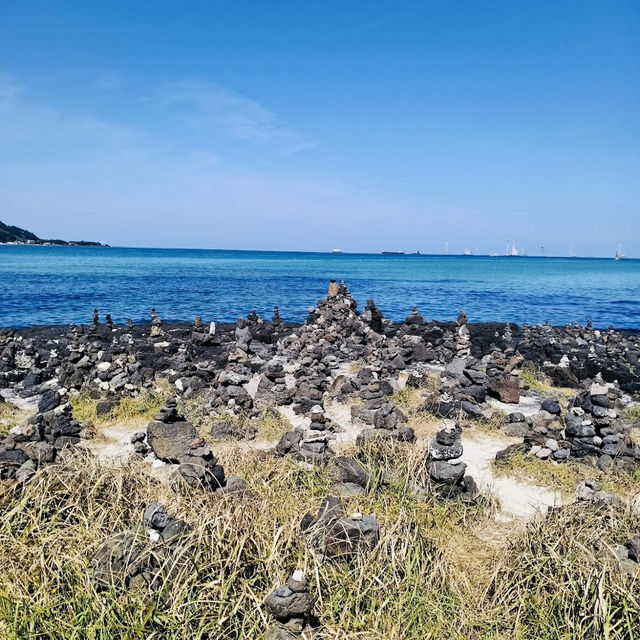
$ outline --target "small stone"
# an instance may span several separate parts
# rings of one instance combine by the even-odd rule
[[[636,535],[631,539],[627,545],[628,553],[628,557],[632,560],[636,562],[640,562],[640,535]]]
[[[562,412],[561,406],[557,400],[553,398],[548,398],[543,401],[541,405],[541,409],[553,415],[558,415]]]
[[[49,390],[44,393],[40,399],[38,403],[38,413],[44,413],[50,411],[54,409],[60,405],[60,397],[59,393],[55,390]]]
[[[614,464],[614,459],[610,455],[604,454],[598,458],[597,465],[600,470],[605,472],[609,471],[613,468]]]

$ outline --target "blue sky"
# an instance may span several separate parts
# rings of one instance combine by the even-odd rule
[[[640,6],[636,0],[377,2],[246,2],[21,1],[0,3],[0,220],[28,228],[42,236],[102,240],[116,245],[262,249],[373,251],[395,249],[441,252],[448,238],[450,250],[503,251],[509,239],[531,254],[564,254],[611,255],[621,240],[628,255],[640,256]]]

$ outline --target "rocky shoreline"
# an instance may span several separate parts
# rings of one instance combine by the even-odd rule
[[[425,398],[425,406],[437,416],[449,420],[490,418],[493,411],[487,402],[494,400],[512,408],[519,404],[524,385],[519,371],[543,376],[555,386],[576,390],[565,412],[557,400],[547,399],[534,416],[511,410],[505,432],[538,447],[536,455],[560,460],[591,455],[625,466],[640,458],[640,447],[627,438],[630,429],[618,415],[640,389],[640,334],[630,331],[598,331],[589,326],[518,326],[507,324],[471,324],[462,311],[456,323],[427,322],[415,307],[403,324],[386,321],[371,299],[361,314],[347,288],[332,281],[328,296],[311,309],[304,325],[284,324],[277,307],[270,322],[253,313],[230,326],[202,322],[164,325],[153,308],[151,324],[115,326],[108,313],[102,323],[97,309],[89,326],[0,329],[0,390],[4,398],[37,401],[38,414],[31,419],[33,429],[8,435],[1,456],[40,462],[45,442],[57,451],[80,441],[82,428],[71,419],[68,396],[85,389],[100,400],[100,410],[107,413],[124,396],[134,396],[153,387],[158,379],[166,380],[175,395],[185,398],[205,392],[210,414],[220,417],[219,433],[224,433],[224,417],[256,417],[266,407],[290,406],[294,413],[308,420],[307,434],[299,430],[277,446],[285,453],[293,450],[308,460],[322,459],[335,433],[335,426],[326,416],[324,404],[356,395],[362,403],[351,408],[352,418],[364,427],[358,435],[359,444],[379,438],[412,441],[412,427],[390,397],[405,384],[419,388],[436,373],[441,381]],[[447,476],[440,463],[433,462],[434,476]],[[49,428],[51,419],[66,426]],[[4,477],[13,474],[5,464]],[[47,451],[47,460],[56,454]]]
[[[245,479],[228,474],[214,454],[215,442],[253,440],[264,411],[280,412],[290,418],[292,427],[268,448],[272,456],[289,457],[301,466],[329,465],[331,482],[319,512],[304,516],[299,529],[326,557],[365,553],[378,543],[381,525],[375,514],[346,513],[342,500],[368,493],[375,484],[357,455],[341,456],[340,443],[349,438],[359,451],[389,445],[412,447],[418,438],[412,416],[399,406],[397,394],[414,389],[420,398],[420,408],[438,421],[412,490],[414,496],[433,492],[443,499],[459,498],[471,503],[485,499],[462,459],[464,425],[470,421],[495,422],[503,434],[519,441],[497,454],[500,460],[519,452],[554,465],[589,458],[598,469],[634,474],[640,463],[640,439],[627,411],[637,406],[640,389],[640,333],[575,326],[472,324],[463,311],[455,323],[428,322],[415,307],[402,324],[386,321],[372,299],[361,312],[346,287],[331,281],[327,296],[311,307],[305,324],[285,324],[277,307],[270,321],[251,313],[232,326],[196,318],[193,323],[165,324],[153,308],[149,325],[115,325],[108,314],[102,319],[97,309],[87,326],[55,326],[0,330],[0,401],[32,409],[25,423],[13,426],[0,444],[0,480],[27,484],[40,468],[56,462],[92,437],[93,425],[80,422],[73,414],[73,398],[85,393],[94,401],[97,416],[110,414],[125,399],[156,392],[162,383],[164,404],[145,428],[132,434],[126,448],[130,454],[171,469],[170,485],[177,491],[206,491],[220,496],[250,492]],[[108,583],[153,585],[155,565],[144,562],[138,531],[116,533],[95,552],[91,561],[97,579]],[[309,623],[314,601],[300,572],[268,596],[265,608],[277,619],[270,638],[296,637]],[[148,537],[167,540],[169,554],[190,525],[167,515],[164,506],[153,503],[143,515]],[[181,414],[179,406],[196,397],[208,422],[206,434]],[[578,498],[585,501],[614,499],[595,483],[578,486]],[[123,547],[136,559],[135,570],[115,558]],[[540,394],[542,384],[563,391],[563,395]],[[635,572],[638,564],[630,555],[624,565]]]

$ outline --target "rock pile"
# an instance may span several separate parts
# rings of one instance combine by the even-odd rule
[[[340,456],[333,459],[331,463],[331,471],[330,475],[332,482],[329,488],[330,494],[341,497],[348,497],[365,494],[369,486],[370,479],[369,474],[357,460],[353,458]]]
[[[591,384],[588,390],[582,391],[573,399],[565,417],[558,399],[550,398],[543,399],[540,412],[528,418],[519,412],[511,413],[504,431],[509,435],[523,438],[531,446],[529,453],[541,459],[548,459],[563,462],[570,458],[596,457],[599,469],[608,470],[614,467],[632,472],[640,457],[640,443],[633,440],[630,433],[632,428],[621,417],[616,409],[616,403],[620,396],[620,391],[614,383],[604,383],[600,380]]]
[[[427,463],[427,469],[429,476],[441,492],[449,496],[464,493],[476,494],[477,489],[471,476],[465,476],[466,464],[459,460],[463,453],[461,438],[462,429],[458,423],[448,419],[443,428],[439,430],[430,442]]]
[[[265,640],[291,640],[297,638],[309,623],[315,601],[310,592],[302,571],[298,570],[287,580],[286,585],[275,588],[265,599],[264,606],[268,613],[277,621],[268,631],[265,636]]]
[[[40,465],[54,462],[63,450],[78,444],[81,439],[82,425],[72,418],[71,409],[67,403],[59,407],[60,397],[57,392],[52,392],[55,396],[43,396],[40,404],[46,410],[31,417],[25,425],[13,429],[0,445],[0,479],[15,479],[24,483],[32,476]]]
[[[160,589],[171,576],[178,572],[186,561],[182,556],[179,543],[192,529],[187,523],[168,514],[164,506],[154,501],[145,509],[143,517],[143,527],[118,533],[105,540],[96,550],[91,559],[92,574],[100,587],[105,588],[114,587],[147,591]]]
[[[324,435],[313,435],[313,433],[304,429],[298,428],[284,433],[276,446],[276,452],[280,455],[291,455],[295,458],[303,462],[314,464],[324,463],[334,455],[329,445],[328,437]]]
[[[176,399],[169,399],[147,427],[147,443],[157,458],[165,462],[175,463],[179,465],[172,477],[172,484],[176,489],[183,483],[190,487],[196,487],[223,494],[246,489],[245,481],[236,477],[226,478],[224,470],[205,441],[199,437],[194,426],[178,414]]]
[[[158,338],[163,336],[164,332],[162,328],[162,324],[156,312],[155,308],[151,308],[151,319],[150,338]]]
[[[179,415],[177,408],[177,403],[175,399],[168,399],[165,405],[147,426],[147,441],[156,457],[166,462],[178,463],[183,459],[190,456],[194,443],[199,443],[199,436],[194,426],[185,420],[183,416]]]
[[[264,367],[257,388],[255,399],[259,400],[268,405],[271,404],[281,406],[291,404],[293,397],[292,392],[287,388],[284,368],[282,360],[272,359]]]
[[[323,501],[320,507],[318,515],[306,514],[301,523],[301,528],[311,534],[314,539],[328,556],[345,556],[350,555],[373,548],[378,542],[380,538],[380,523],[374,515],[363,516],[362,514],[356,513],[346,518],[340,499],[336,497],[328,496]]]
[[[633,469],[634,460],[640,460],[640,443],[635,443],[628,438],[630,427],[618,414],[615,407],[619,392],[615,385],[596,382],[589,389],[580,393],[573,401],[566,418],[565,435],[570,447],[571,456],[575,457],[594,456],[598,458],[598,465],[605,470],[615,465],[620,468]]]
[[[471,355],[471,340],[469,330],[467,326],[468,319],[466,314],[464,311],[460,311],[457,320],[456,343],[456,357],[465,359]]]
[[[239,362],[230,362],[225,369],[220,372],[216,377],[211,388],[211,406],[217,409],[224,408],[234,414],[238,412],[251,413],[254,407],[253,399],[248,392],[245,387],[249,382],[250,378],[249,376],[250,372],[245,365]]]
[[[143,525],[152,542],[156,542],[161,540],[164,542],[172,542],[185,535],[191,530],[191,526],[187,523],[169,514],[164,506],[157,502],[152,502],[145,510],[143,514]]]
[[[202,321],[202,317],[196,315],[191,335],[191,341],[198,346],[204,346],[216,343],[216,327],[215,322],[211,322],[209,326],[205,326]]]

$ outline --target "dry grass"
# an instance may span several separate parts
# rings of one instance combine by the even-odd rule
[[[421,392],[421,389],[410,386],[405,386],[399,391],[391,396],[392,402],[402,410],[407,411],[415,410],[424,403],[424,398]]]
[[[200,391],[187,398],[180,398],[178,405],[180,413],[190,422],[199,428],[205,429],[211,426],[214,420],[212,416],[212,411],[207,393],[206,391]]]
[[[409,420],[407,424],[413,428],[418,439],[425,439],[429,438],[436,433],[438,429],[442,428],[443,423],[443,419],[438,417],[427,411],[417,411],[408,416]]]
[[[626,410],[623,415],[624,419],[628,422],[632,429],[640,429],[640,405],[634,405]]]
[[[257,421],[258,436],[269,442],[278,441],[284,433],[293,429],[291,422],[281,413],[275,409],[267,407]]]
[[[148,393],[144,393],[131,397],[123,397],[110,413],[97,417],[96,408],[99,401],[93,398],[87,391],[69,396],[72,409],[73,417],[80,422],[101,425],[117,422],[128,422],[136,420],[151,420],[153,416],[163,406],[166,396]]]
[[[350,374],[354,375],[358,373],[362,369],[368,365],[364,359],[357,359],[359,360],[352,361],[348,363],[347,370]]]
[[[534,456],[524,454],[513,455],[509,460],[494,463],[494,468],[497,474],[511,476],[539,486],[550,487],[558,490],[566,496],[574,495],[576,485],[580,482],[589,479],[596,479],[605,490],[614,491],[630,498],[640,494],[640,468],[633,475],[614,469],[604,472],[592,464],[575,460],[559,463],[548,460],[541,460]]]
[[[219,455],[228,472],[246,477],[254,496],[218,498],[198,490],[175,494],[149,476],[144,463],[134,462],[125,468],[111,469],[78,454],[41,470],[23,490],[8,483],[0,485],[0,637],[11,638],[213,640],[260,638],[269,622],[260,606],[266,594],[297,567],[305,569],[317,598],[318,640],[481,639],[636,639],[640,610],[636,587],[595,559],[596,544],[625,542],[635,527],[627,514],[608,512],[604,515],[569,511],[508,537],[493,535],[492,510],[454,500],[441,500],[431,493],[419,498],[411,489],[425,480],[424,448],[398,445],[364,452],[362,462],[372,475],[373,492],[349,502],[348,510],[376,514],[383,526],[381,541],[374,551],[345,560],[326,560],[299,531],[299,519],[309,510],[316,510],[327,489],[328,471],[319,467],[304,469],[288,458],[276,458],[263,453],[226,450]],[[165,503],[170,511],[192,523],[193,531],[183,540],[180,553],[188,559],[158,593],[97,590],[88,563],[92,551],[110,535],[139,526],[143,507],[155,498]]]
[[[0,438],[4,438],[8,434],[9,430],[15,426],[22,424],[29,416],[30,412],[21,410],[10,402],[4,402],[0,404]]]
[[[575,389],[553,386],[549,378],[542,373],[538,373],[526,368],[518,370],[519,376],[532,391],[536,391],[543,395],[548,396],[556,397],[566,409],[566,402],[574,397],[577,392]]]
[[[472,418],[465,417],[460,420],[462,426],[466,429],[476,430],[481,432],[488,433],[502,432],[502,428],[507,424],[509,420],[507,414],[499,409],[492,409],[490,417],[485,419],[483,418],[478,419]]]

